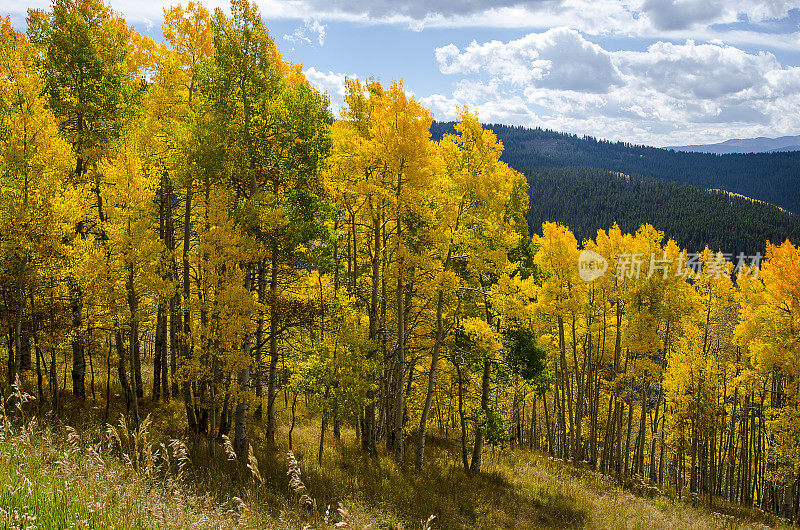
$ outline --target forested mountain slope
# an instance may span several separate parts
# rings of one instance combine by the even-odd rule
[[[598,228],[610,228],[616,221],[624,232],[634,232],[642,223],[649,222],[675,240],[681,247],[700,252],[707,245],[712,249],[736,255],[740,252],[750,255],[764,251],[764,240],[781,243],[788,238],[794,241],[800,239],[800,221],[797,216],[767,204],[717,190],[707,190],[684,184],[645,177],[630,176],[603,170],[580,168],[537,168],[525,172],[530,186],[530,209],[527,218],[532,231],[538,231],[544,221],[555,221],[569,225],[578,240],[595,237]]]
[[[787,152],[719,155],[693,152],[680,152],[620,142],[613,142],[546,130],[495,124],[485,125],[492,129],[504,146],[503,160],[516,169],[522,171],[538,167],[590,167],[681,182],[704,188],[725,190],[771,203],[794,212],[800,212],[800,152]],[[436,122],[431,129],[434,140],[452,129],[452,123]]]

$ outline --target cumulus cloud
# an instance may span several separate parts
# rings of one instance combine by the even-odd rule
[[[750,21],[759,22],[786,17],[791,9],[800,7],[796,0],[641,0],[640,4],[631,6],[633,10],[643,15],[653,28],[660,30],[682,30],[706,24],[719,24],[735,22],[745,19]]]
[[[689,28],[698,24],[715,22],[721,20],[720,14],[725,12],[722,2],[711,0],[646,0],[642,6],[642,10],[654,27],[661,30],[679,30]]]
[[[489,13],[504,13],[508,16],[517,16],[516,22],[509,20],[505,24],[515,24],[521,26],[545,25],[551,21],[533,20],[518,17],[522,13],[530,15],[568,13],[589,15],[595,18],[612,18],[622,12],[630,13],[628,22],[633,22],[643,16],[649,20],[653,27],[666,30],[683,29],[701,23],[721,23],[737,21],[740,15],[756,21],[785,17],[790,9],[800,7],[798,0],[634,0],[592,1],[582,0],[465,0],[458,2],[447,0],[304,0],[300,3],[321,12],[355,15],[371,19],[401,19],[430,22],[434,24],[444,23],[448,20],[465,22],[471,16],[485,17]]]
[[[691,40],[683,44],[658,42],[650,46],[646,52],[617,52],[613,54],[615,62],[621,71],[635,79],[645,80],[650,85],[676,98],[687,97],[710,100],[747,91],[759,92],[771,84],[768,75],[789,75],[771,53],[750,54],[732,46],[721,44],[696,44]]]
[[[567,25],[585,33],[598,34],[636,35],[645,37],[700,38],[698,31],[707,31],[715,25],[735,23],[743,19],[753,22],[786,19],[791,9],[800,8],[800,0],[467,0],[456,2],[449,0],[255,0],[265,17],[321,20],[343,20],[376,23],[404,24],[416,29],[427,27],[492,27],[545,28]],[[161,19],[164,0],[143,0],[133,3],[120,0],[110,0],[111,4],[135,22],[158,23]],[[16,20],[23,20],[27,7],[48,7],[49,0],[7,0],[5,10]],[[205,0],[209,10],[218,7],[227,9],[227,0]],[[745,39],[759,35],[754,31],[739,33],[738,38]]]
[[[321,92],[326,94],[331,102],[331,107],[338,118],[340,110],[344,105],[345,85],[345,80],[348,75],[331,71],[325,72],[316,70],[314,67],[309,67],[304,72],[307,80]],[[352,75],[348,77],[356,77]]]
[[[480,44],[473,42],[462,51],[452,44],[436,49],[435,55],[441,71],[447,74],[485,72],[496,78],[515,84],[527,84],[552,89],[599,93],[606,92],[622,82],[618,72],[611,61],[611,55],[598,45],[588,41],[576,31],[566,28],[555,28],[540,34],[531,33],[522,38],[505,43],[496,41]]]
[[[392,24],[397,28],[526,28],[530,33],[513,41],[486,41],[457,46],[453,44],[437,48],[434,61],[451,82],[453,89],[433,88],[423,100],[441,118],[454,115],[455,106],[467,104],[479,111],[485,120],[547,127],[623,139],[664,144],[695,143],[718,140],[730,135],[745,136],[796,134],[800,127],[800,68],[783,65],[771,52],[753,53],[753,49],[797,51],[800,38],[793,9],[800,8],[800,0],[467,0],[463,2],[432,0],[255,0],[267,20],[297,21],[298,27],[282,36],[290,46],[323,46],[329,21],[351,21],[353,28],[371,24]],[[162,16],[162,0],[141,0],[135,3],[109,0],[129,21],[158,31]],[[335,110],[342,105],[344,74],[316,67],[305,70],[309,80],[330,96]],[[48,8],[49,0],[7,0],[4,10],[22,30],[28,6]],[[229,0],[203,0],[208,9],[227,8]],[[408,73],[388,67],[379,74],[398,77]],[[354,58],[351,68],[362,69],[364,63]]]
[[[698,44],[691,40],[681,44],[656,42],[643,51],[608,51],[573,30],[560,28],[506,42],[473,43],[462,50],[452,44],[435,50],[436,59],[442,73],[461,76],[451,96],[432,96],[424,100],[442,116],[452,116],[459,105],[467,105],[478,110],[483,120],[553,128],[614,138],[664,144],[684,142],[691,131],[693,138],[716,140],[729,134],[732,127],[744,134],[796,133],[800,120],[790,109],[800,104],[800,68],[783,66],[771,52],[750,53],[723,43]]]

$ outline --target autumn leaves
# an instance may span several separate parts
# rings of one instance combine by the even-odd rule
[[[428,430],[452,434],[460,443],[460,464],[471,473],[480,472],[484,445],[524,444],[624,477],[639,476],[658,483],[747,502],[776,499],[780,488],[791,488],[800,461],[798,337],[800,306],[800,251],[790,243],[768,247],[762,273],[732,280],[729,269],[707,250],[699,255],[699,275],[663,274],[684,260],[683,251],[648,224],[627,235],[615,226],[580,244],[566,227],[547,222],[530,242],[525,217],[528,203],[526,178],[500,161],[503,146],[465,109],[453,132],[435,143],[429,136],[432,114],[396,83],[348,80],[341,119],[334,121],[326,97],[309,85],[300,67],[283,60],[254,5],[235,0],[229,14],[193,4],[166,10],[163,45],[139,35],[99,2],[56,0],[50,12],[31,12],[29,39],[0,22],[0,186],[2,323],[9,333],[10,381],[16,381],[34,344],[40,400],[45,400],[45,374],[53,411],[58,412],[58,371],[72,361],[73,393],[84,398],[86,361],[102,349],[109,373],[113,364],[134,426],[145,391],[142,351],[154,350],[152,399],[181,399],[188,428],[215,452],[217,442],[234,430],[233,447],[245,457],[251,421],[263,419],[266,441],[281,441],[280,407],[295,420],[299,396],[320,426],[318,459],[324,457],[326,432],[351,427],[365,451],[375,455],[381,442],[399,464],[410,461],[407,445],[414,447],[414,466],[423,468]],[[659,256],[660,262],[641,262],[642,275],[617,274],[618,258],[627,255]],[[580,246],[607,269],[587,282],[580,279]]]

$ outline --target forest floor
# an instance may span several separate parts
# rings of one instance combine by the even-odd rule
[[[224,447],[218,444],[216,458],[210,459],[208,443],[203,439],[192,443],[185,433],[183,406],[176,402],[155,404],[144,398],[141,414],[154,419],[136,436],[119,423],[119,410],[112,405],[109,415],[117,417],[116,427],[101,426],[105,414],[104,387],[83,405],[63,392],[59,421],[45,420],[48,413],[35,411],[35,401],[26,404],[26,415],[10,424],[0,415],[0,528],[299,528],[627,528],[668,529],[782,527],[782,522],[764,513],[716,501],[712,507],[697,499],[678,500],[651,487],[625,488],[598,474],[526,449],[486,450],[482,472],[474,476],[463,471],[457,442],[431,435],[426,446],[426,464],[420,473],[413,469],[414,444],[408,443],[406,464],[399,467],[382,447],[376,459],[363,454],[352,429],[343,426],[339,441],[328,432],[322,465],[318,465],[319,420],[301,415],[293,431],[293,446],[303,486],[290,486],[288,455],[289,410],[282,408],[275,446],[266,445],[262,421],[251,422],[249,436],[257,466],[228,461]]]

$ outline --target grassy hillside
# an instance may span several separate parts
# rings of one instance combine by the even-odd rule
[[[363,454],[352,430],[343,427],[341,439],[328,444],[320,466],[317,462],[318,425],[308,419],[295,427],[292,435],[296,467],[287,459],[289,412],[284,407],[275,448],[262,443],[262,424],[251,425],[253,445],[249,464],[230,461],[223,445],[218,446],[217,457],[210,459],[207,442],[187,440],[180,404],[144,403],[144,410],[162,419],[156,424],[145,422],[139,436],[128,431],[123,424],[100,426],[104,402],[91,399],[91,413],[77,417],[78,406],[64,393],[64,420],[82,425],[77,432],[60,421],[36,420],[34,401],[26,405],[26,416],[12,424],[0,415],[0,525],[7,528],[405,528],[753,528],[781,526],[772,516],[721,503],[708,507],[702,499],[676,499],[670,494],[642,484],[628,483],[625,488],[598,474],[523,448],[487,454],[485,471],[476,476],[466,474],[459,464],[455,442],[433,435],[424,471],[415,473],[410,464],[399,468],[382,449],[376,459]],[[300,482],[292,481],[292,468]]]

